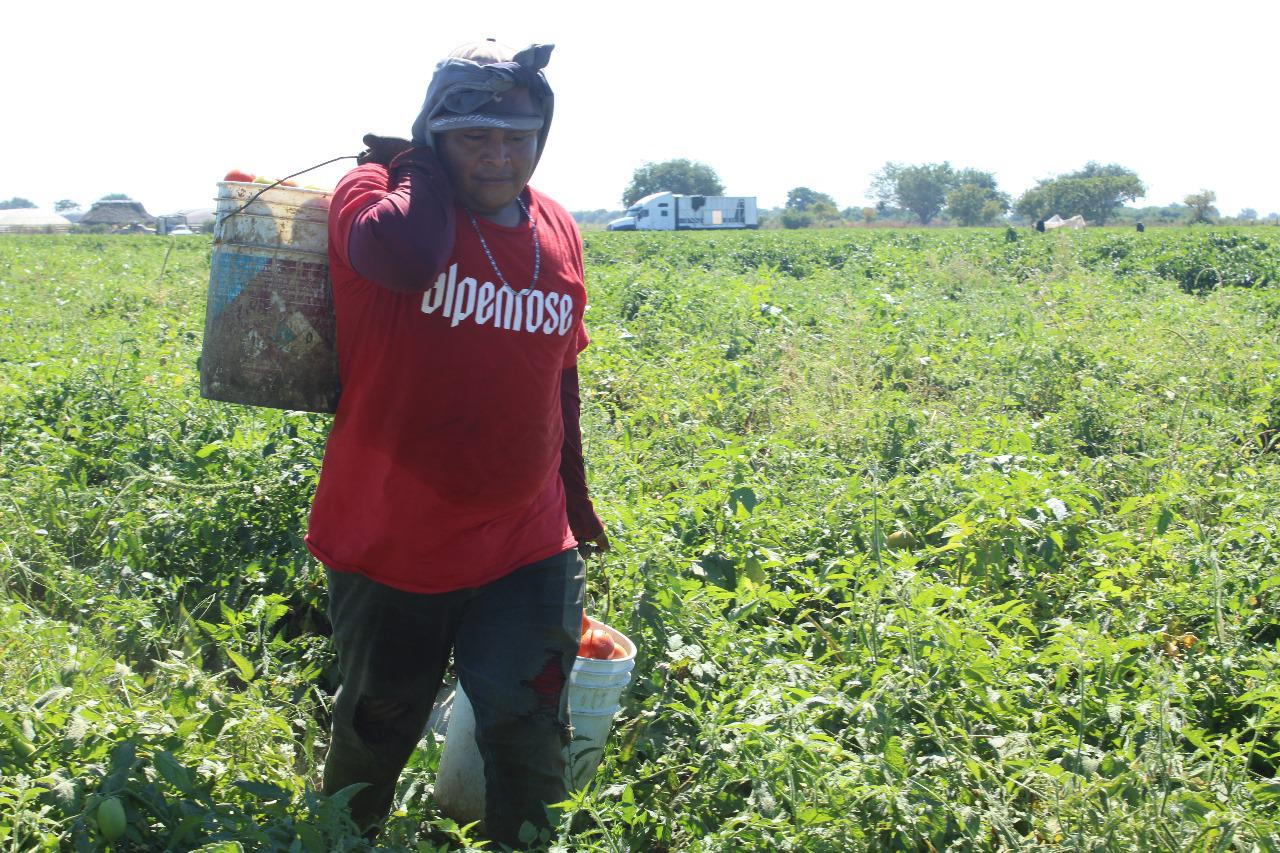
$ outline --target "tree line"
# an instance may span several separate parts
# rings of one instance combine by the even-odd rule
[[[1012,213],[1028,221],[1044,220],[1056,214],[1066,219],[1078,214],[1092,224],[1103,225],[1112,220],[1124,205],[1144,196],[1147,188],[1134,170],[1118,165],[1089,162],[1076,171],[1044,179],[1015,199],[999,189],[994,174],[974,168],[956,168],[946,161],[942,163],[910,165],[890,161],[874,174],[867,194],[876,201],[874,207],[840,210],[832,196],[805,186],[792,189],[778,218],[782,227],[799,228],[859,219],[868,223],[876,219],[910,218],[925,226],[942,216],[963,226],[991,225]],[[636,169],[622,196],[624,209],[650,193],[668,191],[690,195],[723,195],[724,187],[715,171],[709,165],[684,158],[657,163],[647,163]],[[1185,201],[1192,223],[1208,223],[1217,220],[1216,195],[1208,189],[1188,195]],[[1244,221],[1257,220],[1256,210],[1246,209],[1239,218]]]
[[[28,199],[16,196],[6,200],[0,200],[0,210],[17,209],[37,209],[37,205]],[[73,200],[63,199],[54,203],[54,211],[60,213],[77,211],[81,209],[81,205]],[[131,201],[132,199],[126,194],[113,193],[102,197],[99,201],[111,201],[116,200]]]

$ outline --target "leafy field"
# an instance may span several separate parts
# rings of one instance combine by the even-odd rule
[[[1020,234],[989,230],[587,235],[590,348],[583,357],[584,425],[592,487],[616,550],[588,568],[592,611],[636,639],[642,653],[596,785],[570,804],[555,843],[568,850],[1280,849],[1280,233],[1260,229]],[[0,849],[104,849],[100,803],[113,798],[128,824],[118,849],[360,849],[341,804],[314,794],[334,667],[325,643],[323,574],[300,543],[328,418],[201,401],[196,376],[210,248],[207,238],[4,237],[0,255]],[[466,845],[469,834],[440,816],[429,797],[440,746],[428,738],[404,776],[401,803],[381,843],[420,851]]]

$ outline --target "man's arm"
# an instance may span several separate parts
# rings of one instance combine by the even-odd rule
[[[607,550],[609,546],[604,526],[595,511],[589,495],[585,472],[580,423],[580,394],[577,367],[563,369],[561,384],[561,405],[564,428],[564,438],[561,456],[560,473],[565,489],[567,513],[571,530],[581,545],[594,544],[596,550]]]
[[[357,274],[391,290],[417,293],[429,287],[436,274],[447,265],[455,237],[455,221],[452,189],[445,172],[431,148],[413,147],[396,156],[387,168],[372,161],[355,169],[334,198],[339,218],[337,239],[346,241],[337,247]]]

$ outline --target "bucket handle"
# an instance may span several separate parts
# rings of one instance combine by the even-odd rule
[[[231,217],[243,211],[267,191],[279,185],[285,181],[335,162],[346,159],[357,159],[359,155],[343,155],[323,162],[286,176],[264,187],[238,208],[225,216],[223,220]]]

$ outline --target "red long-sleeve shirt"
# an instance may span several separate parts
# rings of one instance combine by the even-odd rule
[[[530,222],[509,229],[479,218],[476,223],[502,275],[497,276],[466,213],[454,203],[445,174],[429,149],[415,149],[397,159],[390,170],[372,163],[356,168],[338,184],[330,209],[330,249],[343,393],[326,452],[306,543],[318,558],[338,571],[354,571],[405,590],[433,592],[476,586],[603,533],[587,492],[581,449],[576,354],[588,343],[581,316],[585,303],[580,237],[570,215],[544,195],[528,189],[527,204],[537,227],[541,258],[539,280],[530,290],[535,258]]]

